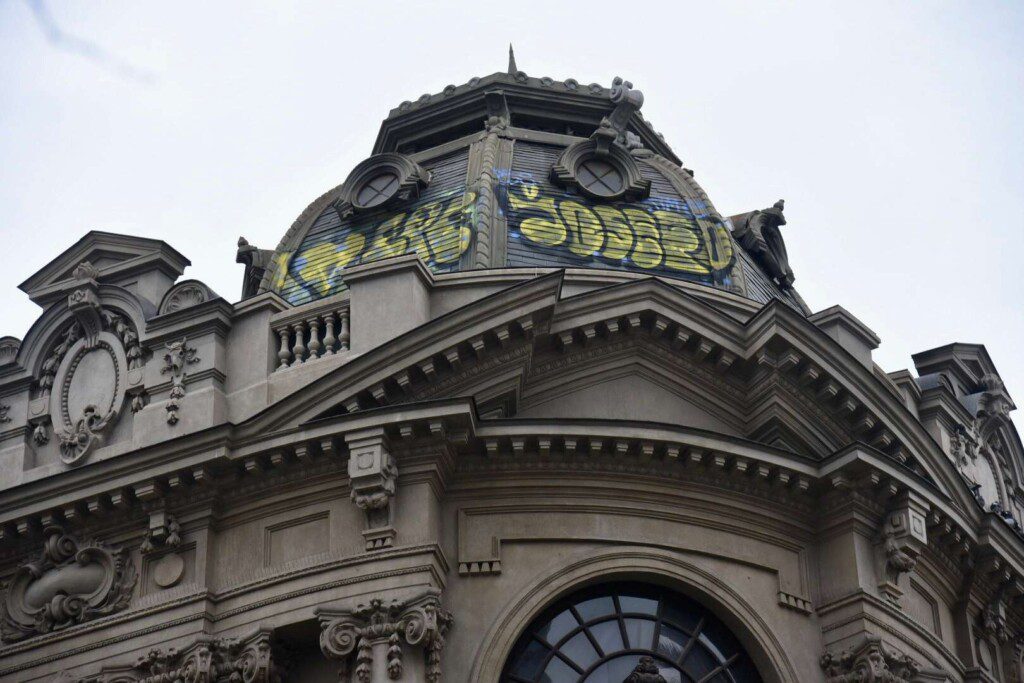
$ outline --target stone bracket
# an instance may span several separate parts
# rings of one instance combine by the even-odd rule
[[[380,549],[392,546],[396,532],[394,528],[394,502],[397,489],[398,470],[382,429],[373,429],[346,435],[345,439],[349,450],[348,470],[352,501],[365,513],[364,537],[367,551]]]

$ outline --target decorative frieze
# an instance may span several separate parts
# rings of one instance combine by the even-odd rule
[[[836,654],[826,650],[819,661],[825,673],[827,683],[898,683],[902,681],[911,681],[921,671],[921,666],[911,657],[885,647],[879,637],[871,635],[865,637],[861,644]]]
[[[445,637],[453,622],[453,616],[441,607],[439,589],[429,589],[407,600],[375,598],[366,603],[361,603],[351,610],[319,609],[317,613],[321,623],[320,645],[324,655],[341,663],[339,679],[342,683],[368,683],[373,679],[374,647],[385,649],[384,658],[388,678],[396,680],[402,677],[406,648],[423,651],[425,680],[431,683],[441,680],[441,656]]]
[[[44,548],[38,561],[23,565],[16,571],[0,604],[0,635],[5,643],[69,627],[117,612],[129,605],[137,579],[137,572],[125,549],[113,550],[97,542],[80,543],[55,526],[44,528]]]

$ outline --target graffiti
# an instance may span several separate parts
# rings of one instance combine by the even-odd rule
[[[695,206],[678,199],[654,198],[632,203],[597,204],[584,201],[577,195],[562,192],[537,183],[528,175],[506,178],[499,193],[508,219],[510,241],[520,239],[533,250],[544,251],[566,262],[607,264],[618,267],[665,271],[709,280],[726,281],[734,256],[728,229],[701,206]]]
[[[274,287],[294,306],[343,291],[345,287],[341,272],[347,267],[404,254],[418,254],[433,272],[447,272],[456,269],[461,258],[471,245],[473,236],[472,217],[475,195],[460,188],[413,206],[402,212],[368,220],[359,218],[343,221],[342,225],[323,234],[309,236],[296,251],[277,254],[277,280]]]

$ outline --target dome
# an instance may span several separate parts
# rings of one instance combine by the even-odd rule
[[[400,104],[383,122],[372,155],[355,167],[344,182],[308,205],[267,259],[259,284],[250,292],[275,291],[294,306],[343,292],[347,267],[407,254],[417,254],[435,275],[499,268],[591,268],[679,279],[719,288],[762,303],[779,298],[805,313],[809,312],[794,290],[779,227],[785,223],[781,205],[725,219],[662,137],[640,113],[644,96],[628,82],[616,77],[610,87],[526,76],[511,60],[509,69]]]

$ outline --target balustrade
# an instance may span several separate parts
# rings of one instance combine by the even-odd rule
[[[278,344],[278,370],[294,367],[348,350],[350,340],[348,299],[340,301],[326,301],[318,302],[319,306],[308,306],[283,312],[270,322]]]

